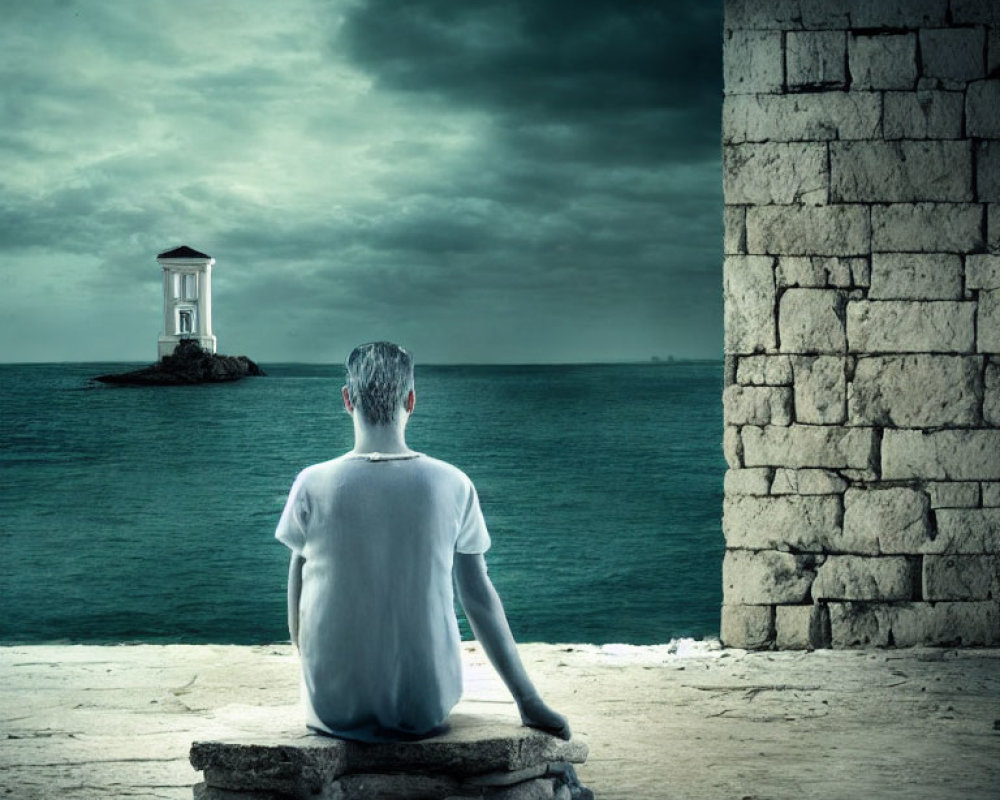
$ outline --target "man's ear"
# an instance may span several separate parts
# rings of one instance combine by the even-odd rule
[[[415,393],[412,388],[408,393],[405,403],[405,408],[408,413],[412,413],[415,407]]]
[[[347,412],[353,414],[354,408],[350,400],[348,388],[345,385],[342,389],[342,394],[345,408]]]

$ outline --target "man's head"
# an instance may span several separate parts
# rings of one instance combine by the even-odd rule
[[[351,352],[346,363],[346,375],[345,398],[371,425],[391,424],[397,417],[400,410],[412,402],[409,397],[413,387],[413,358],[407,351],[397,345],[387,342],[374,342],[360,345]]]

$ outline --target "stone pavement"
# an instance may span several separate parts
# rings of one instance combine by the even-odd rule
[[[1000,649],[885,649],[861,651],[761,652],[716,649],[698,642],[656,646],[524,645],[519,649],[546,700],[569,716],[575,732],[585,736],[591,753],[577,773],[599,800],[876,798],[996,800],[1000,779]],[[19,798],[189,800],[198,777],[187,759],[191,743],[256,731],[296,713],[297,663],[290,646],[39,646],[0,647],[0,796]],[[516,710],[475,644],[465,644],[466,698],[456,712],[501,714],[516,722]]]

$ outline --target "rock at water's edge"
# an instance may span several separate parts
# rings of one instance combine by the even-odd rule
[[[148,367],[125,373],[97,376],[95,380],[107,384],[152,386],[175,385],[188,385],[204,383],[229,382],[252,376],[265,376],[264,371],[254,362],[245,356],[230,356],[213,354],[205,350],[194,340],[181,340],[171,355],[165,356],[161,361]]]

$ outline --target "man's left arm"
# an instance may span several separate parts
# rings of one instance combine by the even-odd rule
[[[299,612],[302,578],[302,570],[305,560],[303,556],[293,552],[291,556],[288,579],[287,600],[288,628],[292,643],[298,648],[299,620]]]
[[[512,694],[518,706],[523,723],[568,740],[572,735],[566,718],[546,705],[533,685],[522,663],[500,599],[488,575],[485,560],[482,554],[455,553],[454,573],[461,603],[474,633],[494,667]]]

